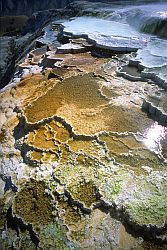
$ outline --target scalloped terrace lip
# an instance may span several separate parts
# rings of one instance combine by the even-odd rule
[[[63,23],[64,28],[63,31],[65,33],[70,34],[70,33],[74,36],[87,36],[89,41],[91,41],[96,44],[97,47],[105,48],[110,50],[117,51],[135,51],[139,48],[143,47],[146,43],[149,38],[150,37],[146,35],[142,35],[136,31],[133,27],[126,23],[122,23],[115,21],[99,19],[100,18],[83,17],[79,17],[72,20],[73,21]]]

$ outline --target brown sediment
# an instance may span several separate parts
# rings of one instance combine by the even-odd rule
[[[137,140],[136,139],[133,135],[128,135],[130,136],[125,136],[119,137],[119,140],[123,142],[123,143],[129,147],[129,149],[138,149],[143,148],[143,149],[145,148],[146,149],[145,145],[143,144],[144,143]]]
[[[57,53],[55,54],[49,53],[50,55],[48,58],[48,60],[57,60],[58,66],[57,68],[53,68],[51,72],[53,73],[52,77],[56,76],[61,77],[68,77],[76,75],[78,75],[79,72],[83,72],[88,73],[95,72],[99,70],[104,62],[106,61],[106,59],[100,58],[97,59],[97,58],[92,57],[90,53],[89,52],[87,53],[77,53],[77,55],[75,54],[67,54]],[[52,75],[48,76],[51,77],[51,76]]]
[[[60,145],[61,155],[60,163],[65,164],[67,163],[71,156],[71,154],[69,150],[66,145],[62,145],[64,144]]]
[[[120,135],[116,135],[103,134],[99,135],[100,140],[101,140],[106,143],[106,147],[110,156],[114,158],[117,162],[121,164],[127,168],[131,170],[137,175],[145,174],[144,175],[148,174],[148,172],[144,169],[146,165],[147,166],[151,169],[158,170],[162,169],[161,170],[165,168],[165,163],[163,163],[160,159],[158,155],[146,148],[144,144],[142,142],[138,142],[135,138],[135,137],[131,135],[127,135],[123,134],[122,136]]]
[[[44,95],[40,97],[36,100],[30,105],[25,108],[25,114],[27,118],[28,122],[34,123],[39,121],[45,118],[50,117],[56,114],[58,108],[62,106],[63,104],[63,95],[61,85],[63,85],[59,83],[59,84],[49,91]]]
[[[142,149],[146,149],[146,148],[142,142],[137,141],[134,135],[128,135],[124,134],[120,135],[119,134],[115,135],[109,134],[105,134],[101,133],[103,134],[99,135],[100,140],[104,141],[105,142],[108,149],[111,154],[113,153],[116,154],[126,154],[133,151],[133,150]]]
[[[21,80],[18,84],[16,88],[18,94],[18,96],[20,91],[25,91],[25,93],[27,89],[28,91],[30,86],[33,87],[31,86],[38,87],[36,86],[42,82],[40,81],[43,81],[45,79],[43,75],[41,74],[35,74],[35,75],[30,77],[26,77],[26,78]]]
[[[146,130],[146,128],[150,126],[153,122],[152,120],[148,118],[146,114],[136,108],[132,107],[130,109],[119,106],[108,104],[97,107],[91,107],[91,105],[86,108],[78,109],[74,104],[68,104],[58,110],[58,115],[64,118],[73,128],[76,133],[80,134],[91,135],[97,133],[101,131],[123,132],[127,132],[127,131],[136,133],[137,132],[142,132]],[[95,102],[97,101],[93,102],[97,105],[99,104]]]
[[[78,54],[75,58],[74,56],[69,60],[64,60],[64,64],[68,65],[69,66],[83,66],[84,69],[84,66],[89,65],[91,65],[95,63],[96,61],[96,59],[91,57],[92,56],[88,56],[89,54],[86,56],[78,57]]]
[[[110,154],[113,155],[111,154],[117,153],[115,154],[127,153],[129,152],[129,148],[124,143],[120,142],[120,140],[113,136],[105,135],[101,135],[99,136],[100,140],[101,140],[105,142]]]
[[[76,158],[76,166],[79,166],[86,170],[92,167],[92,170],[96,162],[95,159],[93,159],[90,157],[84,154],[78,154]]]
[[[48,223],[52,221],[53,219],[52,213],[53,209],[52,205],[51,204],[51,198],[45,192],[45,187],[43,182],[39,181],[31,180],[31,181],[26,183],[22,190],[18,192],[15,198],[14,207],[14,213],[18,216],[22,218],[26,223],[32,223],[35,225],[43,225]]]
[[[123,108],[125,107],[110,105],[112,106],[109,106],[102,111],[102,114],[105,120],[105,124],[107,127],[107,131],[118,132],[127,132],[127,131],[136,133],[137,132],[142,132],[146,130],[153,122],[153,121],[146,116],[143,112],[136,108],[135,107],[131,108]]]
[[[58,115],[63,117],[73,128],[76,133],[79,134],[92,135],[97,133],[101,131],[123,132],[127,132],[127,131],[136,133],[137,132],[142,132],[154,122],[143,113],[135,108],[128,109],[118,106],[113,105],[109,105],[105,107],[93,108],[87,108],[80,110],[74,105],[67,105],[63,108],[59,109]],[[140,119],[140,123],[138,122]]]
[[[119,92],[118,94],[117,90],[112,89],[112,84],[110,87],[106,86],[102,86],[101,90],[102,94],[106,96],[107,98],[111,98],[119,96]]]
[[[68,67],[75,67],[80,70],[86,72],[84,71],[93,72],[104,62],[104,59],[97,59],[92,57],[90,53],[80,53],[82,54],[72,55],[64,57],[64,59],[61,64],[61,66]]]
[[[71,195],[74,200],[78,201],[83,204],[84,207],[89,208],[97,201],[97,194],[96,196],[97,191],[95,186],[92,181],[87,182],[83,180],[79,183],[76,182],[76,185],[75,183],[69,186],[68,185],[68,190],[69,190]]]
[[[100,87],[98,82],[98,78],[96,78],[91,74],[86,74],[78,76],[68,78],[63,81],[63,83],[64,97],[67,103],[73,103],[76,107],[80,109],[91,108],[95,108],[101,105],[107,104],[109,102],[100,94],[99,89]]]
[[[130,154],[114,155],[113,156],[118,163],[122,164],[127,167],[134,171],[137,175],[142,174],[149,174],[141,167],[145,167],[146,166],[154,170],[164,170],[166,165],[165,164],[155,153],[145,149],[141,149],[141,150],[132,151]]]
[[[61,77],[67,74],[68,74],[68,69],[64,68],[56,67],[58,68],[53,68],[50,73],[51,74],[47,76],[51,78],[54,76],[54,77],[58,76],[56,77]]]
[[[5,199],[4,198],[0,198],[0,229],[4,228],[5,226],[6,219],[6,215],[7,211],[5,211]]]
[[[5,133],[6,132],[2,131],[0,133],[0,143],[2,143],[4,141],[5,137]]]
[[[80,222],[81,218],[81,214],[79,214],[79,209],[73,205],[71,204],[70,206],[68,202],[63,200],[64,199],[59,199],[57,207],[58,207],[58,210],[60,214],[61,218],[63,218],[65,225],[72,227],[73,226]]]

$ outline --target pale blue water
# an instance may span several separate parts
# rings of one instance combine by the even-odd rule
[[[108,49],[119,51],[133,51],[139,48],[140,48],[144,47],[149,39],[149,36],[145,34],[141,34],[127,23],[126,24],[114,21],[104,20],[105,19],[100,19],[89,17],[79,17],[72,20],[73,21],[63,23],[64,28],[64,32],[71,33],[74,35],[82,36],[83,35],[87,35],[89,39],[90,39],[96,42],[99,47],[104,47]]]
[[[97,47],[105,48],[116,51],[137,51],[136,61],[137,59],[140,63],[140,64],[162,79],[167,83],[167,10],[167,2],[162,2],[164,3],[132,5],[121,7],[121,5],[115,6],[110,5],[111,9],[111,13],[109,10],[109,6],[107,9],[103,8],[104,14],[99,18],[88,17],[86,16],[74,18],[73,20],[63,23],[65,33],[71,33],[77,36],[86,35],[91,40],[95,42]]]

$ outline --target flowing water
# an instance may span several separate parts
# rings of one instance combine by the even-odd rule
[[[85,11],[81,10],[80,17],[74,18],[72,21],[63,23],[64,30],[67,34],[71,33],[76,36],[87,36],[92,42],[92,39],[99,48],[105,48],[114,51],[137,51],[137,56],[133,59],[144,68],[147,75],[147,71],[152,73],[157,79],[165,85],[167,84],[167,2],[155,2],[151,3],[150,1],[144,4],[140,1],[134,5],[130,4],[130,2],[126,2],[118,1],[120,2],[107,4],[102,3],[94,4],[85,14]]]

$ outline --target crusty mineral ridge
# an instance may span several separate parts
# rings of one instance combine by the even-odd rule
[[[79,40],[69,40],[68,46],[61,45],[57,50],[53,49],[47,52],[46,47],[40,50],[34,48],[18,66],[22,73],[18,82],[14,81],[18,74],[14,75],[13,83],[0,92],[0,98],[0,165],[1,169],[0,190],[0,228],[1,236],[0,241],[1,249],[67,249],[166,249],[167,185],[166,159],[167,155],[166,145],[167,129],[148,117],[142,110],[143,99],[156,94],[161,89],[156,85],[151,85],[144,81],[131,81],[117,76],[116,69],[121,65],[121,61],[126,61],[129,56],[102,58],[92,56],[92,46],[88,46],[87,41]],[[80,50],[81,44],[85,44],[86,50]],[[33,72],[38,67],[38,73]]]

